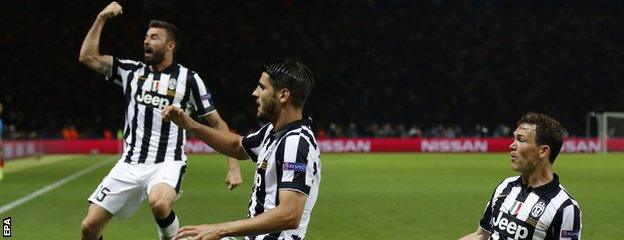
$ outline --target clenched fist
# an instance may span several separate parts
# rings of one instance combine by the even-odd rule
[[[117,2],[113,1],[107,6],[99,13],[98,17],[103,19],[105,20],[116,16],[122,14],[122,8]]]

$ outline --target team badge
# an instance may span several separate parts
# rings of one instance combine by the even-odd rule
[[[542,200],[540,199],[533,207],[531,211],[531,216],[535,218],[539,218],[545,211],[545,209],[546,203]]]
[[[171,78],[168,83],[168,89],[171,90],[175,90],[177,85],[177,80],[175,78]]]
[[[267,166],[267,160],[265,160],[267,159],[263,160],[260,166],[261,169],[266,170]]]

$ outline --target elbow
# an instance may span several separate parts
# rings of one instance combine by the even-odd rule
[[[79,62],[86,65],[89,63],[92,58],[88,54],[81,52],[79,55]]]
[[[285,223],[284,227],[287,229],[295,229],[299,227],[301,219],[301,214],[297,215],[298,214],[289,214],[285,219]]]

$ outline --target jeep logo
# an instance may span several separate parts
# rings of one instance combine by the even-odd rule
[[[528,239],[530,235],[532,236],[533,229],[524,225],[528,225],[527,224],[518,220],[518,219],[508,214],[506,214],[501,211],[495,219],[493,219],[493,226],[498,227],[494,229],[493,235],[499,235],[505,239],[509,238],[517,240]]]
[[[170,105],[170,100],[163,96],[158,96],[158,94],[156,94],[150,93],[144,90],[142,90],[140,95],[136,95],[136,98],[137,102],[163,110],[166,106]]]

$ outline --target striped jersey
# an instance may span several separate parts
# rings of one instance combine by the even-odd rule
[[[554,174],[553,180],[548,184],[535,188],[523,184],[521,176],[507,178],[497,187],[484,212],[483,217],[480,222],[480,227],[490,232],[489,240],[505,240],[509,239],[522,240],[526,239],[539,240],[550,240],[555,239],[576,240],[581,239],[581,212],[578,204],[560,184],[558,176]]]
[[[277,239],[281,240],[304,239],[312,210],[317,198],[321,176],[320,153],[314,136],[311,130],[311,119],[302,119],[288,124],[277,132],[271,123],[266,124],[259,130],[242,138],[242,144],[247,154],[256,165],[256,172],[247,217],[252,218],[272,209],[279,205],[279,190],[297,191],[308,196],[299,227],[295,229],[255,236],[247,236],[246,239]]]
[[[161,72],[154,71],[152,67],[137,61],[113,58],[112,70],[106,79],[122,86],[125,103],[124,149],[121,161],[134,164],[139,163],[158,163],[166,161],[186,161],[187,158],[184,151],[186,140],[186,131],[171,122],[162,121],[162,111],[166,106],[171,105],[179,107],[187,112],[195,112],[202,117],[216,110],[211,101],[211,96],[204,83],[198,74],[181,65],[174,62]]]

